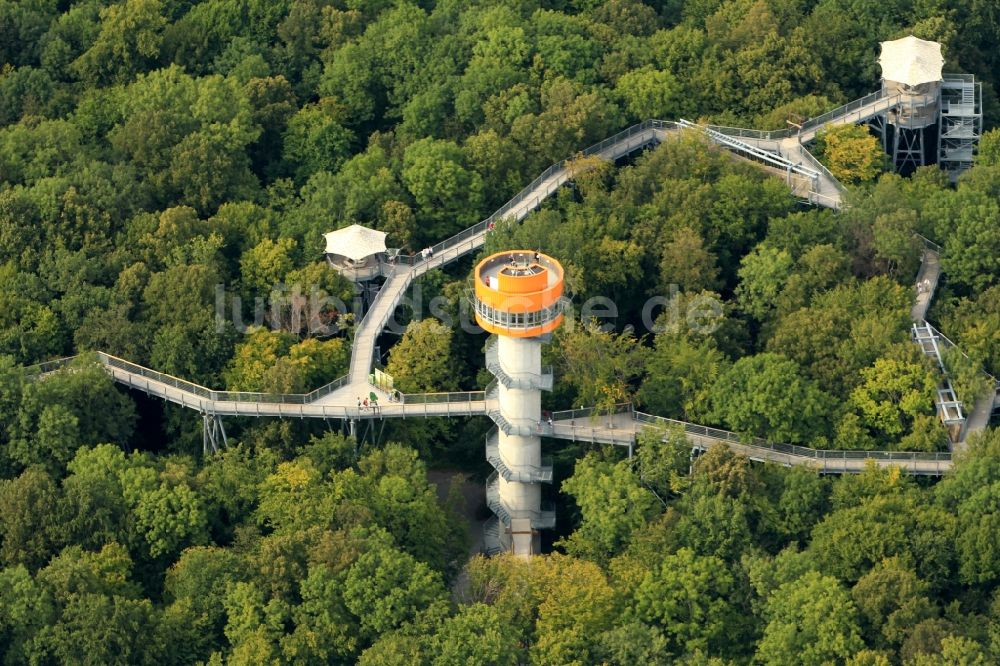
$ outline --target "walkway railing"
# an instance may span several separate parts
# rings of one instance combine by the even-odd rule
[[[701,130],[713,141],[725,146],[731,150],[742,154],[750,159],[761,162],[770,166],[807,177],[812,181],[816,180],[819,174],[814,170],[802,166],[776,153],[758,147],[717,131],[709,127],[696,124],[682,119],[677,123],[681,126]]]
[[[400,402],[405,405],[430,404],[457,403],[474,402],[482,402],[486,399],[486,395],[485,391],[468,391],[465,392],[412,393],[402,394]]]
[[[822,175],[826,177],[833,186],[842,194],[846,192],[845,188],[826,166],[807,149],[803,146],[800,153],[805,161],[809,163],[810,167],[814,169]]]
[[[904,452],[877,450],[832,450],[816,449],[790,444],[772,443],[760,438],[746,439],[733,432],[635,411],[635,421],[655,426],[680,429],[685,433],[754,449],[816,460],[858,460],[871,459],[889,461],[952,461],[952,454],[945,452]]]
[[[552,164],[517,194],[486,218],[431,247],[432,253],[428,258],[420,254],[397,257],[397,263],[403,265],[416,266],[433,258],[487,231],[491,224],[495,224],[508,217],[510,212],[528,201],[531,210],[562,184],[541,186],[565,169],[567,163],[575,158],[568,158]],[[581,156],[589,156],[602,153],[611,146],[654,129],[676,129],[676,123],[658,120],[648,120],[632,126],[581,151]]]
[[[860,110],[884,99],[886,100],[884,105],[888,108],[900,102],[900,96],[896,95],[888,99],[884,91],[880,90],[850,102],[830,111],[805,121],[801,127],[790,135],[805,133],[810,130],[818,128],[834,120],[843,120],[856,113],[857,118],[856,122],[860,122],[871,116],[862,116]]]

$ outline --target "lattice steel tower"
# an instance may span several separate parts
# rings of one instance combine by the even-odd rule
[[[903,174],[912,172],[915,168],[936,162],[954,178],[972,165],[974,154],[982,130],[981,87],[970,74],[942,74],[943,60],[940,43],[920,39],[912,36],[881,43],[882,91],[883,96],[897,98],[898,102],[886,115],[876,121],[886,150],[891,156],[895,169]]]
[[[552,482],[552,464],[542,459],[540,436],[549,433],[551,427],[542,420],[540,391],[552,389],[552,371],[541,366],[541,346],[563,320],[563,268],[551,257],[530,251],[496,253],[480,262],[474,272],[474,295],[472,299],[478,325],[497,336],[488,342],[486,350],[487,367],[497,379],[487,391],[487,398],[498,406],[488,412],[498,426],[486,441],[486,456],[495,470],[487,484],[487,503],[497,517],[488,522],[485,531],[486,549],[488,553],[509,552],[525,557],[540,552],[539,530],[555,527],[555,511],[541,500],[541,484]]]

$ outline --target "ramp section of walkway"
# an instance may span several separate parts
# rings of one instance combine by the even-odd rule
[[[409,257],[399,257],[387,274],[388,279],[380,291],[369,312],[356,326],[349,382],[355,384],[366,382],[372,362],[376,339],[388,323],[413,280],[430,270],[441,267],[481,247],[490,229],[502,220],[521,221],[571,178],[569,160],[564,160],[551,166],[514,197],[487,218],[450,238],[429,248],[428,252]],[[582,156],[597,156],[605,160],[614,161],[662,140],[666,133],[678,129],[674,123],[650,120],[629,128],[583,151]]]
[[[635,446],[638,434],[645,428],[682,432],[695,449],[706,450],[719,442],[755,461],[790,466],[804,466],[825,473],[861,473],[871,461],[879,467],[897,466],[915,475],[940,476],[952,467],[951,453],[821,450],[787,444],[777,444],[758,439],[749,440],[729,431],[633,411],[630,405],[619,405],[613,413],[602,413],[594,409],[570,410],[552,413],[552,425],[544,424],[545,435],[560,439],[630,447],[630,451]]]
[[[382,394],[377,403],[366,407],[362,402],[375,388],[367,384],[360,388],[346,383],[346,378],[306,394],[293,394],[217,391],[98,351],[96,359],[117,383],[207,415],[294,418],[355,419],[471,416],[486,415],[491,406],[484,391],[400,394],[398,400],[389,401],[387,394]],[[43,375],[64,367],[77,357],[68,357],[33,367],[35,371]],[[333,394],[344,395],[345,399],[336,403],[322,399]],[[359,388],[347,398],[345,389]]]

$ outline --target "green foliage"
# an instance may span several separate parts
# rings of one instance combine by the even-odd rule
[[[413,621],[419,613],[436,603],[443,603],[446,593],[438,574],[406,553],[390,547],[376,548],[362,555],[348,571],[345,581],[344,598],[346,606],[360,621],[362,632],[369,636],[375,635],[399,627],[406,622]]]
[[[558,330],[556,339],[563,380],[576,391],[572,399],[574,404],[595,405],[610,412],[617,404],[630,401],[631,394],[631,380],[641,373],[646,351],[633,336],[627,333],[616,334],[602,329],[596,321],[588,321],[583,327],[567,326]]]
[[[928,412],[934,400],[938,383],[925,361],[911,346],[896,347],[897,353],[877,359],[872,367],[861,370],[862,382],[851,394],[852,405],[858,409],[867,425],[889,436],[897,435],[909,429],[909,424],[922,413]]]
[[[35,568],[45,563],[54,552],[57,544],[65,538],[56,521],[61,511],[61,494],[49,474],[39,467],[30,467],[15,479],[0,481],[0,556],[5,566],[20,564]]]
[[[766,353],[740,359],[717,380],[709,394],[714,417],[739,433],[785,442],[807,442],[826,433],[832,399],[809,379],[803,377],[797,364],[778,354]]]
[[[759,245],[743,259],[739,274],[740,283],[737,289],[737,295],[741,308],[747,313],[759,320],[765,320],[768,314],[775,306],[779,296],[791,274],[793,262],[788,252],[768,247],[764,245]]]
[[[444,621],[433,637],[433,665],[438,666],[461,666],[468,665],[487,666],[492,664],[507,665],[519,664],[523,650],[510,630],[508,621],[495,606],[477,603],[462,607],[458,613]]]
[[[737,610],[732,601],[734,594],[734,580],[722,561],[714,557],[697,557],[691,549],[684,548],[664,558],[660,569],[648,573],[636,592],[632,613],[642,621],[662,627],[674,654],[690,653],[696,650],[716,652],[727,643],[738,617]]]
[[[343,126],[343,112],[333,99],[325,98],[314,104],[306,105],[289,118],[284,139],[284,160],[295,165],[295,177],[302,182],[317,171],[335,172],[348,156],[354,134]]]
[[[783,584],[770,595],[766,606],[767,625],[758,646],[756,658],[765,664],[813,664],[818,665],[848,658],[863,646],[859,630],[856,609],[848,594],[834,578],[810,571],[794,582]]]
[[[90,86],[111,83],[125,83],[154,63],[159,56],[162,34],[167,22],[163,15],[163,3],[159,0],[128,0],[123,3],[109,6],[101,10],[101,30],[95,41],[70,67]]]
[[[668,71],[647,68],[630,71],[617,80],[615,91],[621,98],[632,119],[639,121],[649,119],[665,119],[677,117],[681,101],[677,83],[673,75]]]
[[[603,563],[626,541],[634,530],[647,522],[657,511],[659,504],[650,492],[641,486],[625,461],[615,464],[603,462],[593,455],[589,455],[577,462],[573,475],[562,483],[562,489],[573,497],[582,514],[580,526],[573,535],[562,543],[568,553]]]
[[[90,350],[105,351],[208,386],[277,392],[307,392],[346,373],[354,286],[322,262],[322,233],[356,222],[388,233],[389,245],[412,252],[456,233],[505,201],[551,163],[568,158],[573,179],[520,224],[497,224],[483,249],[536,248],[561,259],[575,304],[605,296],[618,309],[605,328],[565,326],[548,352],[561,372],[546,409],[633,401],[644,411],[824,448],[938,450],[945,435],[929,400],[937,379],[907,337],[921,235],[943,243],[941,285],[930,316],[970,357],[948,354],[951,379],[968,407],[1000,359],[997,135],[986,132],[975,165],[953,189],[938,168],[878,177],[883,158],[867,129],[846,125],[819,138],[825,160],[852,187],[844,211],[800,211],[784,182],[686,132],[617,165],[575,153],[641,119],[685,117],[724,125],[783,128],[872,91],[879,76],[873,45],[909,33],[942,41],[949,63],[986,83],[985,126],[996,124],[989,91],[997,87],[999,16],[989,1],[729,0],[488,3],[295,0],[0,1],[0,594],[0,662],[13,664],[640,663],[996,663],[1000,648],[994,588],[1000,576],[996,433],[972,437],[950,476],[935,484],[874,465],[856,477],[832,480],[804,469],[764,468],[718,446],[694,458],[682,431],[644,433],[631,463],[609,451],[584,457],[566,480],[576,448],[555,449],[560,553],[532,560],[474,559],[461,576],[468,547],[462,522],[440,503],[426,467],[465,464],[481,437],[479,420],[390,425],[373,448],[308,421],[226,419],[230,448],[204,460],[169,454],[198,450],[192,413],[126,393],[90,358],[41,377],[18,366]],[[481,345],[456,331],[420,321],[389,349],[389,367],[402,391],[470,389]],[[259,295],[275,330],[253,329],[244,337],[216,317],[217,286],[242,300],[238,314],[250,321]],[[424,280],[453,299],[465,289],[460,269]],[[304,323],[297,306],[313,292],[336,302]]]
[[[420,216],[428,224],[422,231],[428,240],[445,238],[479,219],[479,208],[482,204],[482,180],[477,174],[467,169],[464,164],[464,157],[458,145],[448,141],[429,139],[414,142],[405,151],[402,179],[419,208]]]
[[[456,361],[453,356],[453,331],[434,319],[425,319],[410,324],[399,343],[392,349],[385,371],[394,378],[394,387],[403,393],[434,392],[456,390],[458,386],[456,374]]]
[[[299,342],[289,333],[256,327],[236,348],[236,353],[224,371],[224,376],[229,389],[237,391],[255,391],[293,393],[304,393],[336,379],[346,372],[349,359],[349,348],[341,337],[322,341],[312,338]]]
[[[80,445],[108,441],[122,443],[127,442],[132,434],[135,420],[134,408],[130,399],[115,389],[113,382],[100,366],[84,357],[42,381],[29,382],[23,388],[15,421],[8,424],[11,441],[8,455],[22,465],[41,464],[54,471],[62,470]]]
[[[818,133],[816,139],[816,149],[821,159],[839,181],[852,184],[870,182],[876,179],[883,169],[886,158],[877,138],[869,133],[866,127],[848,124],[829,129]]]

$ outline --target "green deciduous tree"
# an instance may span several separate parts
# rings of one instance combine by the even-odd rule
[[[580,525],[572,535],[563,540],[561,544],[570,554],[587,558],[603,564],[618,551],[636,529],[644,525],[656,514],[660,504],[652,494],[643,487],[627,462],[613,463],[600,461],[595,455],[589,455],[577,462],[573,475],[562,483],[562,490],[573,497],[582,514]]]
[[[515,634],[510,630],[509,621],[496,606],[476,603],[461,607],[455,615],[445,620],[430,639],[434,666],[462,666],[514,665],[523,660],[523,650]]]
[[[163,15],[163,3],[159,0],[128,0],[123,3],[112,5],[101,10],[101,28],[95,42],[71,65],[80,77],[91,86],[113,83],[124,83],[153,64],[159,56],[162,34],[167,22]]]
[[[883,169],[885,154],[876,137],[872,136],[865,125],[846,124],[820,132],[817,136],[817,151],[833,175],[839,180],[845,183],[861,183],[873,181]]]
[[[867,425],[880,432],[890,436],[899,435],[908,430],[916,417],[930,411],[934,403],[937,381],[922,356],[911,345],[901,346],[895,348],[898,352],[876,360],[873,366],[861,371],[862,383],[851,394],[851,403],[859,412]]]
[[[432,605],[445,602],[446,592],[439,575],[423,563],[416,560],[411,556],[390,546],[379,545],[360,556],[347,573],[344,585],[344,598],[347,608],[359,619],[362,634],[369,638],[395,628],[415,619],[417,615]]]
[[[416,142],[406,148],[402,173],[403,181],[419,207],[418,217],[428,223],[421,229],[423,242],[435,242],[478,220],[483,199],[482,180],[479,175],[465,166],[464,156],[459,146],[449,141],[426,138]]]
[[[766,353],[740,359],[722,375],[709,391],[713,417],[741,433],[768,438],[774,441],[807,442],[827,432],[831,398],[811,381],[802,376],[797,364],[778,354]]]
[[[453,331],[434,319],[429,318],[409,324],[399,343],[392,348],[385,370],[393,377],[395,388],[404,393],[430,392],[455,390],[458,388],[457,363],[452,351]]]
[[[927,585],[909,568],[902,564],[897,556],[880,562],[859,580],[851,590],[851,596],[859,611],[868,645],[898,647],[906,637],[912,627],[921,621],[937,615],[937,609],[926,595]]]
[[[645,368],[646,375],[637,394],[638,399],[645,409],[657,415],[675,417],[690,420],[697,420],[706,414],[708,392],[728,366],[726,356],[717,349],[713,338],[699,341],[685,334],[674,335],[666,331],[656,336],[654,349],[649,353]]]
[[[672,72],[648,68],[632,70],[620,77],[615,85],[615,90],[633,120],[640,121],[650,119],[673,119],[680,115],[683,99],[680,87]]]
[[[42,464],[54,471],[62,470],[81,444],[93,444],[107,441],[125,443],[131,436],[135,419],[134,407],[130,399],[115,388],[113,381],[103,368],[86,357],[81,357],[70,366],[40,381],[27,383],[24,387],[16,423],[10,424],[12,437],[9,455],[22,464]],[[41,429],[41,447],[34,445]]]
[[[665,286],[676,285],[683,291],[694,292],[706,290],[714,290],[720,288],[719,271],[715,256],[706,249],[699,233],[695,230],[688,227],[683,227],[675,231],[670,241],[663,246],[660,264],[661,281]]]
[[[848,594],[835,578],[810,571],[794,582],[783,584],[769,597],[766,610],[767,622],[762,638],[758,644],[756,658],[764,663],[776,665],[820,665],[839,660],[845,660],[864,646],[860,635],[856,609]]]
[[[38,467],[31,467],[14,479],[0,481],[0,556],[5,566],[21,564],[33,568],[43,565],[68,536],[59,524],[62,511],[62,494],[48,473]]]
[[[289,168],[299,182],[304,182],[310,176],[319,171],[335,172],[349,155],[354,136],[353,132],[344,127],[343,122],[345,110],[333,98],[322,98],[318,102],[306,105],[289,118],[284,138],[283,156]]]
[[[48,590],[32,578],[26,567],[20,565],[0,569],[0,646],[0,655],[9,663],[26,663],[30,661],[35,636],[55,619],[56,611],[52,597]]]
[[[556,336],[563,379],[575,390],[574,404],[595,405],[604,410],[612,410],[616,404],[630,401],[632,380],[641,374],[647,352],[629,332],[617,333],[603,330],[595,319],[582,326],[564,327],[558,330]]]
[[[715,653],[729,645],[738,621],[738,609],[732,600],[736,596],[734,579],[724,562],[714,557],[698,557],[691,549],[683,548],[664,558],[662,566],[648,573],[636,591],[631,611],[638,619],[661,628],[668,639],[671,651],[678,655],[700,650]]]
[[[739,272],[739,284],[736,290],[738,301],[743,311],[762,321],[766,320],[769,314],[777,305],[779,296],[792,272],[793,260],[790,253],[763,244],[758,246],[742,260]]]

